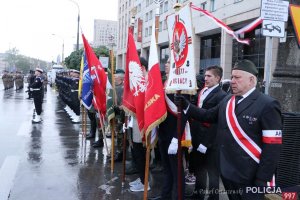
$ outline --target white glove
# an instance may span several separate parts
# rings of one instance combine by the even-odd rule
[[[199,151],[201,153],[205,154],[207,150],[207,147],[201,144],[200,144],[197,149],[197,151]]]
[[[31,91],[33,91],[33,88],[28,89]]]
[[[123,125],[123,132],[124,134],[127,128],[124,122]]]
[[[168,150],[168,154],[176,154],[177,153],[178,145],[178,139],[174,138],[172,138],[172,140],[169,146]]]

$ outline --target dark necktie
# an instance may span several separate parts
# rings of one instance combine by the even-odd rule
[[[239,100],[240,100],[244,97],[241,96],[235,96],[235,104],[237,107]]]

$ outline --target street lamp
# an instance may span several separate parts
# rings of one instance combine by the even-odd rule
[[[53,33],[53,34],[51,35],[56,36],[62,39],[63,43],[62,44],[62,62],[61,60],[62,64],[64,60],[64,38],[58,35]]]
[[[80,50],[79,49],[79,32],[80,18],[80,10],[79,6],[77,2],[73,0],[68,0],[73,3],[77,6],[78,12],[77,27],[77,36],[76,51]]]

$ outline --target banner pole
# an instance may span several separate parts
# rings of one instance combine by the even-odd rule
[[[126,116],[125,119],[125,126],[126,128],[124,133],[123,134],[123,153],[122,168],[122,188],[124,187],[125,183],[125,174],[126,170],[125,166],[126,162],[126,141],[128,129],[128,116]]]
[[[181,120],[182,104],[180,101],[179,104],[177,106],[177,113],[178,111],[177,120],[177,131],[178,145],[178,149],[177,153],[178,155],[177,159],[178,163],[177,175],[178,187],[178,200],[182,200],[183,195],[182,194],[183,190],[182,192],[182,155],[181,138]],[[181,90],[178,90],[177,93],[177,95],[181,95]]]
[[[142,199],[147,200],[148,195],[148,191],[149,173],[150,157],[151,143],[151,132],[150,132],[147,137],[146,142],[147,142],[146,157],[145,170],[144,187],[144,198]]]
[[[115,118],[112,118],[110,121],[110,125],[111,129],[110,127],[111,135],[111,174],[113,174],[114,170],[114,147],[115,143],[114,145],[115,141]]]

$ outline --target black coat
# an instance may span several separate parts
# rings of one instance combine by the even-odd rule
[[[249,184],[253,184],[256,179],[258,179],[266,182],[271,180],[272,177],[275,172],[281,148],[281,144],[273,144],[263,143],[262,138],[262,130],[282,130],[281,108],[278,101],[255,90],[238,105],[235,111],[237,119],[241,127],[245,132],[262,150],[259,163],[255,162],[239,145],[235,140],[230,131],[226,119],[226,106],[231,97],[232,96],[226,96],[219,105],[209,110],[196,108],[196,106],[190,105],[187,115],[201,121],[207,121],[214,122],[218,121],[218,133],[217,135],[218,145],[220,149],[220,164],[221,174],[228,179],[238,183]]]
[[[192,144],[194,149],[197,149],[200,144],[204,145],[208,148],[216,147],[217,123],[205,123],[195,120],[190,120],[191,130],[192,140]],[[214,107],[219,104],[222,100],[227,94],[227,93],[223,91],[220,87],[217,87],[211,91],[208,96],[204,99],[203,103],[202,108],[209,109]]]

